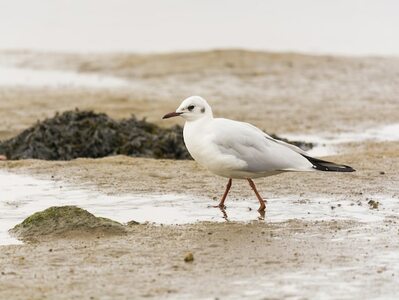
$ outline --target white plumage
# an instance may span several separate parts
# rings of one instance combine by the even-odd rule
[[[349,167],[311,158],[301,149],[293,145],[274,139],[256,127],[250,124],[222,118],[214,118],[211,108],[204,98],[193,96],[184,100],[175,112],[167,114],[164,118],[180,116],[186,119],[183,133],[186,146],[190,154],[197,162],[217,175],[230,178],[228,186],[219,207],[224,208],[223,204],[231,185],[231,179],[247,179],[254,190],[262,206],[262,201],[251,178],[265,177],[289,171],[316,171],[314,170],[348,172],[354,170]]]

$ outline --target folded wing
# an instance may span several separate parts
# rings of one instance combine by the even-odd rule
[[[247,123],[239,122],[226,119],[214,119],[212,126],[218,127],[218,130],[214,130],[215,134],[213,142],[217,145],[219,151],[225,155],[230,155],[245,162],[246,166],[242,171],[258,173],[277,171],[309,171],[314,170],[313,164],[304,156],[305,152],[297,147],[274,139],[259,129]]]

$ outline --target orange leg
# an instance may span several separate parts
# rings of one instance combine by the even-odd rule
[[[261,196],[260,195],[256,188],[255,183],[251,180],[253,179],[247,178],[249,184],[255,193],[258,200],[260,204],[260,206],[258,210],[260,212],[264,212],[266,208],[265,202]]]
[[[227,184],[226,189],[220,202],[217,206],[213,206],[215,207],[219,207],[217,208],[223,209],[225,208],[224,204],[225,200],[226,199],[232,184],[232,179],[230,178]]]

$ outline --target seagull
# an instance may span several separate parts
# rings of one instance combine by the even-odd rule
[[[224,210],[224,204],[232,184],[232,179],[244,179],[248,181],[260,204],[258,211],[264,213],[266,206],[265,201],[259,193],[253,180],[255,178],[266,177],[292,171],[311,171],[350,172],[355,171],[352,167],[322,160],[309,156],[305,151],[291,144],[273,138],[258,128],[248,123],[222,118],[214,118],[211,107],[206,100],[199,96],[191,96],[184,100],[176,110],[163,116],[163,119],[179,116],[185,119],[183,134],[184,142],[190,154],[194,160],[214,174],[228,178],[228,182],[224,193],[217,207]]]

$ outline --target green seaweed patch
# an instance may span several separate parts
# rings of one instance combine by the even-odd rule
[[[119,235],[127,233],[125,227],[121,224],[115,221],[105,218],[97,217],[85,210],[75,206],[61,206],[59,207],[51,207],[41,212],[37,212],[30,216],[10,230],[10,233],[19,239],[26,241],[36,241],[46,237],[78,237],[82,235],[92,235],[98,237],[106,235]]]

